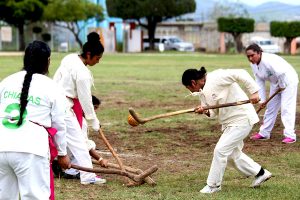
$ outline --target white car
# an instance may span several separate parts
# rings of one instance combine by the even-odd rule
[[[271,53],[277,53],[281,52],[281,48],[271,40],[269,39],[264,38],[260,37],[254,37],[250,39],[251,43],[255,43],[259,45],[262,49],[264,52]]]
[[[162,36],[164,37],[160,38],[160,43],[164,44],[164,50],[168,50],[185,51],[189,51],[193,52],[195,49],[193,44],[189,42],[184,42],[183,40],[176,36]]]

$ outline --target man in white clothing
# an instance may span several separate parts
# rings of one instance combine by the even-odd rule
[[[279,109],[281,109],[281,119],[284,126],[283,132],[284,136],[282,142],[287,144],[296,142],[295,125],[296,110],[297,92],[298,82],[299,82],[297,73],[291,65],[281,57],[275,54],[266,53],[262,52],[262,49],[256,44],[250,44],[246,49],[246,54],[248,59],[251,63],[251,67],[255,77],[256,81],[260,87],[259,94],[263,103],[266,99],[266,93],[265,82],[268,81],[270,82],[270,90],[269,94],[271,95],[280,88],[284,88],[284,90],[273,98],[268,104],[265,112],[263,122],[258,133],[255,133],[251,138],[254,140],[263,140],[270,139],[271,133],[275,123]],[[261,107],[265,107],[267,105],[262,104]]]
[[[252,187],[256,187],[260,185],[271,177],[271,173],[267,170],[263,168],[249,157],[241,151],[244,145],[243,141],[248,135],[254,124],[258,122],[259,120],[254,108],[252,104],[246,104],[233,107],[227,107],[214,110],[204,110],[202,106],[221,104],[247,100],[248,97],[238,84],[238,82],[243,83],[248,91],[251,95],[250,99],[252,103],[256,103],[259,101],[258,90],[259,88],[250,75],[244,70],[239,69],[217,70],[207,74],[205,68],[203,66],[200,70],[194,69],[189,69],[184,72],[182,76],[182,84],[189,90],[194,93],[195,92],[200,95],[201,105],[195,111],[195,112],[206,115],[211,118],[218,117],[219,122],[222,126],[223,133],[215,147],[214,154],[209,174],[207,180],[207,185],[199,192],[204,193],[213,193],[221,190],[221,185],[226,166],[228,161],[232,161],[233,166],[246,176],[255,176],[255,179],[252,184]]]

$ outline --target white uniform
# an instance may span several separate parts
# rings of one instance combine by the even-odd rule
[[[20,192],[21,199],[49,199],[50,193],[50,183],[49,152],[48,133],[44,127],[52,127],[57,129],[57,133],[54,138],[54,141],[58,150],[58,154],[62,156],[66,154],[66,130],[64,118],[65,116],[65,97],[62,92],[60,94],[57,84],[52,80],[44,75],[34,74],[30,85],[28,97],[28,103],[24,115],[24,123],[19,127],[16,126],[17,121],[9,118],[19,117],[19,100],[25,74],[25,70],[6,77],[0,84],[0,178],[0,199],[19,199],[18,192]],[[32,122],[40,124],[38,125]]]
[[[87,119],[94,122],[99,124],[93,105],[92,101],[91,88],[93,85],[93,80],[92,75],[90,71],[83,63],[77,54],[68,54],[62,61],[54,76],[54,80],[65,90],[65,94],[68,98],[66,123],[67,127],[67,138],[68,148],[72,154],[75,158],[76,163],[72,163],[86,167],[91,168],[93,167],[92,163],[86,144],[85,139],[80,126],[76,117],[72,109],[73,103],[72,99],[78,98]],[[93,173],[91,173],[80,171],[80,177],[81,181],[87,181],[97,176]]]
[[[265,138],[269,138],[277,117],[277,113],[281,107],[281,119],[284,126],[284,133],[285,137],[289,137],[296,140],[296,136],[294,128],[295,126],[296,104],[297,96],[298,76],[296,72],[292,66],[282,58],[275,54],[266,53],[262,52],[261,60],[258,65],[254,64],[250,64],[254,74],[256,81],[260,87],[259,94],[263,103],[266,99],[265,81],[270,81],[270,96],[279,88],[285,88],[285,90],[280,93],[273,98],[267,105],[262,126],[261,125],[259,134]]]
[[[245,104],[238,106],[221,108],[219,109],[210,110],[211,117],[213,118],[217,116],[222,127],[223,133],[215,147],[213,159],[207,181],[207,184],[212,187],[220,186],[221,184],[225,169],[227,165],[227,161],[231,161],[238,170],[247,176],[255,176],[260,171],[261,166],[252,160],[252,159],[242,152],[243,145],[244,145],[243,141],[248,135],[251,130],[253,125],[259,121],[259,119],[252,104]],[[207,74],[206,84],[199,94],[202,106],[220,104],[246,100],[249,98],[237,83],[238,82],[242,83],[250,94],[257,92],[260,89],[250,75],[244,70],[224,70],[220,69]]]

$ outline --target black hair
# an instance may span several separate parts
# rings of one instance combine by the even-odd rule
[[[87,37],[87,41],[83,46],[81,56],[86,59],[87,52],[90,52],[91,57],[95,56],[96,55],[102,55],[104,51],[104,48],[101,42],[100,43],[100,38],[99,34],[95,32],[90,32]]]
[[[49,60],[51,53],[49,46],[45,43],[41,41],[33,41],[33,42],[29,44],[25,50],[25,53],[23,61],[23,68],[26,72],[26,74],[24,78],[22,89],[20,97],[20,117],[17,124],[19,126],[22,124],[23,120],[23,115],[25,111],[26,107],[28,103],[28,94],[33,74],[37,73],[40,74],[48,74],[49,64]]]
[[[206,71],[205,67],[202,66],[200,69],[201,70],[193,69],[189,69],[185,70],[182,76],[182,84],[185,86],[191,86],[192,83],[190,82],[193,80],[197,80],[201,79],[205,77],[207,71]]]
[[[259,53],[263,52],[262,48],[257,44],[255,43],[253,43],[249,45],[245,50],[247,52],[249,50],[253,50],[255,52]]]
[[[92,95],[92,101],[93,105],[100,105],[101,104],[101,100],[96,97],[97,96]]]

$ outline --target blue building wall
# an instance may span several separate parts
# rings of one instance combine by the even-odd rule
[[[94,3],[102,6],[104,10],[104,17],[105,19],[101,22],[97,22],[97,21],[93,19],[89,21],[86,25],[85,29],[81,32],[80,36],[82,40],[82,41],[86,42],[86,37],[88,33],[89,28],[99,27],[102,28],[108,29],[109,27],[110,22],[114,22],[115,24],[116,32],[116,36],[117,42],[122,42],[123,40],[123,21],[121,18],[109,17],[107,12],[106,5],[106,0],[89,0]],[[83,21],[82,23],[84,23]]]

